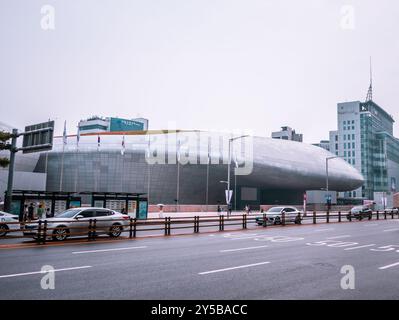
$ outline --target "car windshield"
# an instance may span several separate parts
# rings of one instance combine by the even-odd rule
[[[279,212],[284,208],[280,207],[276,207],[269,209],[268,212]]]
[[[75,216],[75,215],[81,211],[82,210],[76,209],[70,209],[72,210],[68,210],[61,213],[55,216],[58,218],[71,218]]]

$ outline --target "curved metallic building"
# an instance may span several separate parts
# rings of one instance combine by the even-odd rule
[[[47,172],[47,191],[82,192],[86,191],[105,192],[122,192],[147,193],[151,204],[175,204],[177,199],[179,204],[225,204],[226,182],[228,174],[229,144],[231,149],[231,189],[235,191],[237,206],[279,203],[301,203],[303,194],[306,190],[319,190],[326,187],[326,158],[333,157],[331,153],[321,148],[303,143],[259,137],[246,136],[232,140],[237,136],[223,133],[192,131],[133,134],[124,133],[81,136],[78,143],[76,136],[69,136],[66,145],[62,145],[62,139],[55,139],[58,143],[53,151],[41,154],[35,172]],[[340,158],[329,160],[329,189],[336,191],[347,191],[356,189],[363,184],[363,177],[356,169]]]

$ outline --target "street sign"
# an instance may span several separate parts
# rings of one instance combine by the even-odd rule
[[[53,145],[54,125],[54,121],[48,121],[48,122],[26,126],[23,135],[23,145],[21,149],[24,153],[40,152],[41,151],[51,150]]]
[[[226,204],[230,204],[233,193],[233,190],[225,190],[226,202]]]

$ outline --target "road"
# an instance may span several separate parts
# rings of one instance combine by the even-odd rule
[[[62,245],[32,246],[0,249],[1,260],[0,269],[0,299],[188,299],[399,299],[399,219],[389,220],[369,221],[266,228],[260,228],[234,232],[230,231],[167,237],[143,238],[130,240],[68,243]],[[43,290],[40,285],[43,275],[40,271],[45,264],[55,268],[55,289]],[[352,266],[355,272],[354,281],[355,289],[341,289],[341,279],[345,276],[340,269],[347,265]]]

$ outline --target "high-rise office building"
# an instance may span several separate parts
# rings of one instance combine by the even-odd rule
[[[345,160],[350,164],[358,169],[364,176],[365,182],[362,188],[342,194],[341,197],[343,200],[348,199],[359,198],[373,200],[380,207],[385,207],[391,205],[393,201],[393,195],[397,190],[396,184],[399,180],[399,140],[393,136],[393,130],[394,118],[373,101],[369,92],[367,102],[354,101],[342,103],[338,103],[337,107],[338,117],[338,131],[330,131],[330,151]]]

